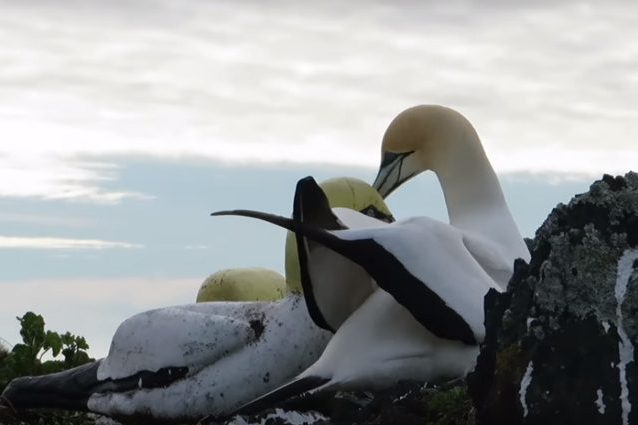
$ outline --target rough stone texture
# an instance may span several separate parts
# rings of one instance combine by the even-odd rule
[[[318,414],[323,418],[309,423],[316,425],[422,425],[426,423],[432,425],[471,425],[475,423],[474,411],[463,380],[432,387],[421,383],[401,383],[387,390],[368,393],[341,392],[336,394],[295,398],[255,415],[236,417],[225,422],[205,421],[204,425],[255,425],[259,424],[276,425],[288,425],[295,422],[288,419],[300,415]]]
[[[475,372],[468,377],[469,389],[477,409],[478,424],[627,424],[638,423],[638,372],[628,342],[622,342],[621,334],[626,334],[631,345],[637,346],[638,337],[638,261],[628,265],[630,273],[619,319],[616,291],[619,258],[635,249],[638,244],[638,173],[629,173],[623,177],[605,176],[591,186],[589,192],[575,197],[568,205],[559,204],[539,229],[532,244],[532,258],[529,265],[518,260],[507,293],[490,292],[486,298],[486,339],[481,351]],[[624,408],[621,402],[621,389],[623,385],[628,391]],[[629,353],[629,361],[621,362],[620,352]],[[626,375],[626,384],[622,383],[621,375]]]

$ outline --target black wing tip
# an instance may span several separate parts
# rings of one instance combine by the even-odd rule
[[[224,210],[220,211],[217,211],[210,213],[210,216],[223,216],[234,215],[233,212],[233,210]]]
[[[1,396],[4,402],[16,409],[49,408],[60,408],[69,410],[88,411],[87,401],[98,382],[96,374],[100,361],[89,363],[67,370],[47,375],[18,377],[9,382]]]
[[[240,209],[237,209],[233,210],[225,210],[217,211],[210,213],[210,216],[244,216],[252,213],[256,213],[256,211]]]
[[[319,388],[330,381],[330,378],[318,376],[308,376],[293,381],[278,388],[238,408],[231,416],[253,414],[272,407],[277,403],[284,401],[292,397],[301,395],[311,390]]]
[[[297,188],[305,186],[315,186],[320,187],[314,178],[315,177],[310,176],[306,176],[306,177],[299,179],[297,183]]]

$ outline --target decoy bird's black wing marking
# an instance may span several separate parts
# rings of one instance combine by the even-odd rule
[[[97,379],[97,371],[101,361],[100,360],[60,372],[41,376],[17,378],[11,381],[2,394],[17,409],[42,408],[58,408],[84,411],[88,410],[87,401],[92,394],[105,391],[114,392],[122,392],[145,388],[155,388],[165,386],[185,376],[188,371],[186,367],[163,368],[155,372],[147,371],[141,371],[132,376],[115,380],[107,379],[101,381]]]
[[[93,388],[98,384],[97,375],[97,370],[100,361],[90,363],[65,371],[48,375],[32,377],[20,377],[11,381],[2,394],[16,409],[36,408],[60,408],[78,410],[87,410],[87,402]]]
[[[448,305],[441,297],[428,286],[428,282],[424,282],[410,273],[396,257],[373,239],[354,240],[341,252],[349,258],[361,265],[375,280],[382,289],[389,293],[402,305],[424,326],[434,334],[442,338],[453,340],[457,340],[469,345],[473,345],[477,343],[475,335],[470,326],[462,316]]]

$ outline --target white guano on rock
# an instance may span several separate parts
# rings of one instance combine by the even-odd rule
[[[627,381],[626,368],[627,364],[633,361],[634,355],[634,348],[623,326],[623,321],[622,306],[632,272],[634,263],[638,258],[638,250],[634,249],[625,251],[623,255],[618,262],[617,277],[615,289],[615,296],[617,303],[617,307],[616,311],[617,317],[617,326],[620,339],[619,344],[619,362],[617,366],[619,370],[619,378],[621,390],[620,395],[622,414],[622,425],[629,425],[629,416],[632,407],[629,398],[629,391]]]
[[[599,388],[596,393],[597,394],[597,398],[595,402],[596,405],[599,413],[602,415],[604,415],[606,409],[606,405],[604,403],[603,398],[603,394],[602,389]]]
[[[523,408],[523,415],[525,418],[528,414],[528,407],[526,401],[526,396],[527,390],[532,381],[533,363],[534,362],[530,361],[522,378],[519,391],[519,396],[520,402]]]

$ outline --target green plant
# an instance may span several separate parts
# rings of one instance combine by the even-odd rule
[[[465,385],[460,385],[449,388],[436,390],[431,392],[427,401],[428,411],[426,423],[438,425],[451,425],[474,424],[474,409]]]
[[[56,332],[45,330],[45,322],[42,316],[28,311],[21,317],[17,317],[21,327],[20,332],[22,343],[16,344],[10,352],[4,354],[0,353],[0,393],[12,378],[28,375],[32,376],[56,372],[78,366],[92,360],[88,355],[86,351],[89,347],[84,337],[72,335],[69,331],[61,335]],[[64,360],[53,360],[43,361],[43,356],[48,353],[55,359],[61,354]]]

